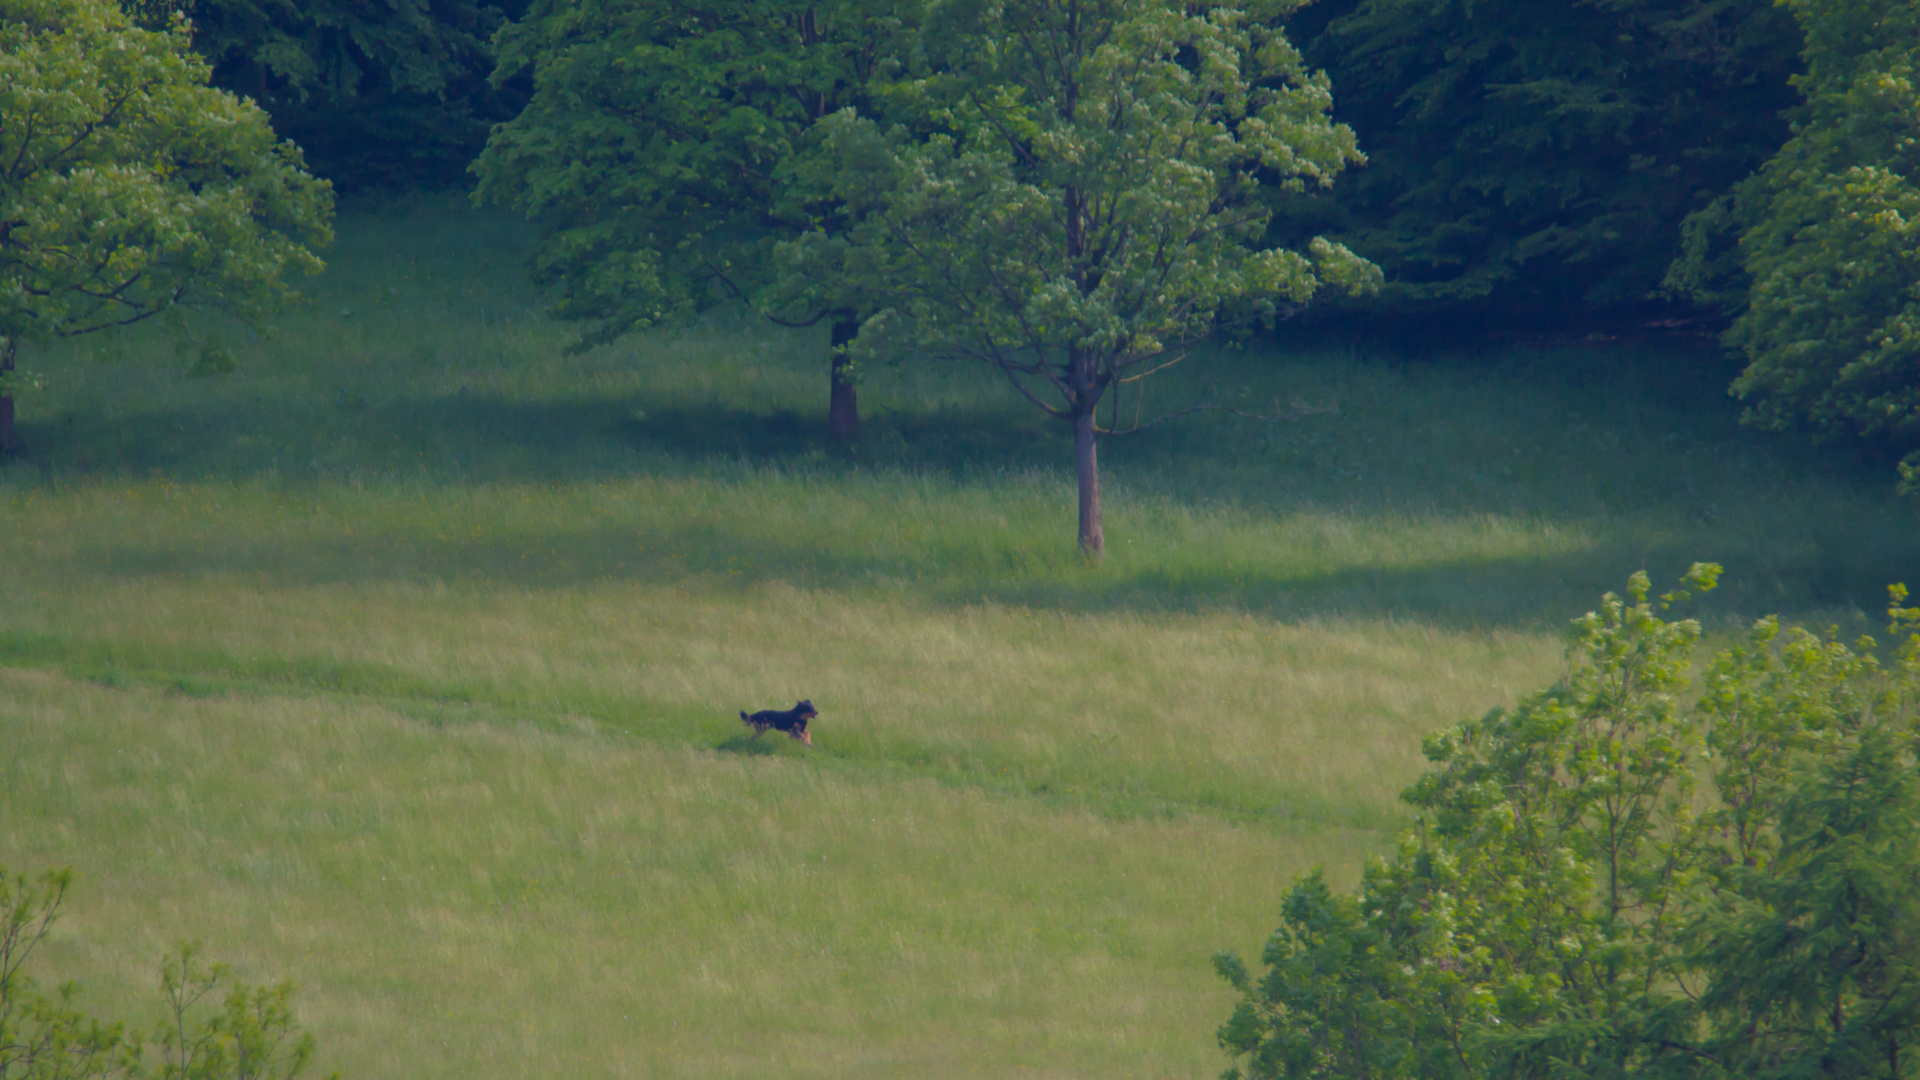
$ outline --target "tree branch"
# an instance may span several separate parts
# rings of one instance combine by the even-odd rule
[[[1014,372],[1015,366],[1001,358],[997,363],[1012,385],[1035,406],[1050,415],[1063,418],[1070,415],[1068,411],[1048,404],[1035,395],[1019,381]],[[1050,375],[1042,371],[1043,376],[1048,377],[1050,381],[1054,381]]]
[[[1203,411],[1216,411],[1268,422],[1295,422],[1306,416],[1325,414],[1338,415],[1338,407],[1333,405],[1313,406],[1300,402],[1293,402],[1288,412],[1277,415],[1267,415],[1252,413],[1226,406],[1214,405],[1197,405],[1147,421],[1122,430],[1104,430],[1096,428],[1096,432],[1101,435],[1122,436],[1134,434],[1184,416]]]

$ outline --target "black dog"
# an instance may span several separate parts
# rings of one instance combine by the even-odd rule
[[[754,728],[754,738],[757,738],[770,728],[784,732],[793,738],[807,745],[811,746],[811,738],[808,732],[808,721],[819,715],[809,700],[802,700],[791,710],[763,710],[750,715],[743,711],[739,714],[743,722]]]

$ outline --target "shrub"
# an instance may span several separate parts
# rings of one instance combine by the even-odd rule
[[[24,971],[26,961],[50,930],[73,879],[69,870],[50,872],[33,881],[0,865],[0,1080],[110,1078],[173,1080],[290,1080],[307,1066],[315,1047],[313,1037],[300,1031],[291,1011],[292,984],[263,987],[230,981],[227,965],[203,963],[198,943],[181,944],[162,961],[160,985],[166,1012],[148,1040],[122,1022],[107,1023],[76,1008],[77,985],[66,981],[48,997]],[[209,997],[223,1002],[216,1012],[197,1007]],[[150,1049],[157,1067],[147,1067]]]

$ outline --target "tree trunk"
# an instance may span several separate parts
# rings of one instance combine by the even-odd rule
[[[12,456],[19,448],[15,427],[15,403],[12,396],[0,391],[0,457]],[[5,377],[13,371],[15,365],[16,343],[12,337],[0,338],[0,387],[4,386]]]
[[[860,324],[849,315],[835,316],[831,331],[831,349],[829,435],[837,439],[850,439],[857,434],[859,425],[857,391],[852,372],[852,362],[845,348],[858,334]]]
[[[1069,371],[1069,386],[1072,393],[1076,467],[1079,500],[1079,545],[1083,554],[1097,561],[1104,556],[1104,539],[1098,482],[1096,421],[1099,401],[1090,356],[1080,350],[1074,350]]]
[[[1095,560],[1104,556],[1104,543],[1097,460],[1097,440],[1094,410],[1086,406],[1074,419],[1076,465],[1079,499],[1079,545],[1084,555]]]

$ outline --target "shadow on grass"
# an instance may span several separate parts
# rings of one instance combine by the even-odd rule
[[[1087,614],[1238,612],[1288,621],[1332,616],[1408,618],[1463,629],[1555,626],[1592,607],[1602,592],[1620,589],[1629,573],[1643,568],[1664,588],[1697,559],[1721,560],[1728,568],[1720,589],[1689,606],[1690,613],[1751,616],[1856,608],[1872,615],[1884,607],[1885,585],[1912,571],[1911,552],[1887,540],[1873,546],[1839,533],[1761,565],[1705,535],[1673,536],[1640,545],[1623,539],[1552,556],[1442,560],[1415,567],[1350,567],[1287,573],[1253,564],[1173,566],[1152,557],[1131,563],[1122,553],[1098,567],[1036,557],[1024,564],[1018,548],[942,548],[938,537],[919,547],[854,550],[832,535],[751,534],[728,525],[676,519],[668,522],[626,522],[499,539],[464,540],[390,533],[303,538],[251,536],[165,544],[103,540],[82,546],[63,573],[188,579],[211,574],[257,575],[288,584],[483,584],[554,590],[621,581],[661,585],[691,583],[707,594],[743,593],[779,581],[799,588],[900,596],[957,608],[985,603]]]
[[[525,401],[460,392],[449,396],[369,402],[347,395],[284,403],[269,415],[214,401],[201,406],[131,412],[109,418],[70,414],[20,426],[36,467],[47,476],[74,479],[126,475],[183,481],[277,476],[283,478],[398,477],[448,483],[578,480],[695,471],[716,461],[746,461],[774,467],[796,464],[845,473],[880,467],[958,479],[986,473],[1060,466],[1067,429],[1051,430],[1042,418],[983,408],[949,408],[934,412],[869,411],[861,436],[848,444],[830,439],[820,418],[782,409],[758,410],[706,403],[664,404],[640,398]]]
[[[783,736],[778,742],[770,737],[756,738],[751,735],[742,734],[725,739],[714,745],[713,749],[718,752],[753,757],[768,757],[808,753],[808,748]]]
[[[1243,355],[1174,390],[1157,407],[1218,400],[1260,411],[1277,405],[1241,397],[1279,370],[1310,373],[1303,397],[1337,402],[1341,412],[1286,425],[1206,413],[1101,444],[1103,480],[1113,489],[1150,493],[1174,503],[1266,513],[1404,510],[1442,515],[1493,514],[1572,522],[1657,508],[1713,520],[1737,506],[1778,502],[1780,484],[1817,475],[1890,487],[1890,461],[1745,430],[1724,393],[1724,360],[1696,356],[1553,353],[1490,362],[1354,360]],[[129,477],[175,480],[401,481],[436,486],[567,482],[626,477],[711,474],[717,465],[806,470],[821,477],[852,477],[877,471],[965,482],[1014,472],[1072,476],[1068,427],[1018,402],[978,392],[972,400],[895,411],[871,394],[861,437],[849,444],[830,440],[819,412],[714,401],[710,389],[528,398],[465,390],[422,395],[428,373],[390,393],[274,383],[213,385],[203,394],[133,404],[115,414],[73,412],[21,423],[36,474],[50,481]]]
[[[1343,445],[1321,450],[1303,439],[1265,457],[1243,430],[1218,434],[1185,420],[1107,453],[1109,482],[1138,477],[1155,498],[1204,511],[1231,506],[1268,519],[1308,509],[1354,518],[1384,512],[1444,519],[1504,516],[1577,528],[1592,539],[1575,553],[1490,559],[1439,557],[1417,566],[1277,570],[1245,554],[1189,553],[1167,536],[1136,560],[1124,549],[1125,499],[1114,499],[1107,565],[1087,569],[1071,552],[1072,506],[1064,502],[1045,539],[968,530],[885,544],[831,524],[780,534],[741,519],[557,520],[532,533],[457,540],[401,530],[370,536],[245,536],[143,541],[106,537],[84,545],[68,573],[178,576],[246,571],[293,583],[494,582],[537,588],[621,580],[745,589],[776,581],[812,588],[889,591],[949,605],[992,603],[1081,612],[1236,610],[1273,618],[1401,616],[1466,627],[1558,625],[1643,568],[1664,585],[1697,558],[1724,562],[1728,577],[1697,610],[1752,614],[1882,608],[1885,584],[1910,576],[1919,540],[1895,521],[1819,520],[1775,485],[1840,477],[1840,463],[1761,448],[1724,402],[1676,411],[1702,377],[1684,366],[1565,364],[1500,376],[1565,384],[1511,426],[1547,443],[1521,446],[1498,424],[1465,424],[1452,461],[1362,457],[1422,414],[1354,403]],[[24,426],[40,474],[54,482],[133,475],[171,479],[406,480],[433,486],[546,483],[647,476],[712,475],[718,462],[830,479],[904,473],[966,483],[1035,472],[1067,479],[1067,431],[1021,407],[951,406],[924,413],[870,409],[863,438],[845,447],[828,440],[818,416],[639,396],[524,400],[468,392],[367,401],[345,392],[249,400],[238,384],[196,403],[107,417],[68,415]],[[1588,397],[1632,414],[1567,421],[1553,406]],[[1494,468],[1501,461],[1548,471],[1533,483]],[[1472,373],[1435,366],[1419,378],[1447,385]],[[1666,445],[1685,419],[1693,444]],[[1723,491],[1728,476],[1746,476],[1744,491]],[[1494,420],[1522,406],[1488,406]]]

